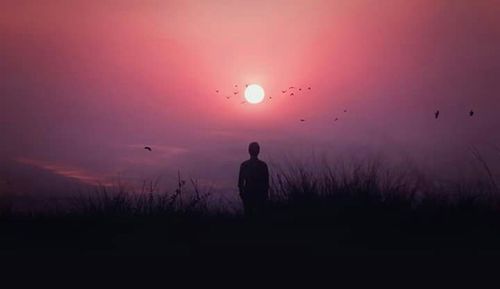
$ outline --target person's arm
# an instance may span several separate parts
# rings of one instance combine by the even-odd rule
[[[239,174],[238,184],[239,192],[242,193],[244,189],[245,181],[244,174],[244,170],[243,163],[240,167]]]

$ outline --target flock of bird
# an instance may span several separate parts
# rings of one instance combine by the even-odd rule
[[[437,110],[434,115],[435,115],[435,119],[438,119],[440,115],[440,110]],[[474,110],[470,110],[469,115],[471,117],[473,117],[475,113]]]
[[[299,92],[303,90],[312,90],[311,86],[309,86],[305,88],[293,86],[290,86],[286,89],[281,90],[282,95],[283,94],[287,94],[290,96],[294,96]],[[232,96],[236,96],[240,93],[238,89],[238,85],[236,83],[234,86],[233,95],[226,95],[225,98],[229,100]],[[435,111],[435,119],[438,119],[440,115],[440,110]],[[472,109],[469,113],[469,117],[473,117],[475,113]],[[339,117],[335,117],[333,121],[336,122],[340,120],[340,118]],[[298,120],[301,122],[305,122],[307,120],[302,118]],[[215,92],[220,95],[220,90],[216,88]],[[241,104],[243,104],[247,103],[246,101],[242,101]],[[249,84],[245,84],[245,88],[249,86]],[[272,96],[268,96],[268,99],[272,99]],[[344,110],[344,113],[347,113],[347,110]]]
[[[287,95],[291,97],[295,96],[302,92],[303,91],[311,91],[313,87],[309,86],[302,88],[304,87],[293,86],[289,86],[288,88],[280,90],[283,95]],[[231,96],[226,94],[223,96],[229,101],[232,97],[236,97],[240,93],[238,84],[236,84],[232,87],[234,88]],[[220,95],[222,94],[220,89],[216,89],[215,92],[216,94]],[[335,116],[334,121],[335,122],[336,122],[340,120],[340,118]],[[302,118],[298,120],[305,123],[306,119]],[[271,96],[266,97],[270,100],[274,98]],[[248,102],[244,100],[240,104],[244,104]],[[249,86],[249,84],[245,84],[245,88]],[[344,113],[347,113],[347,110],[344,110]]]
[[[289,86],[287,89],[281,90],[282,94],[290,93],[289,94],[289,96],[295,96],[298,92],[302,91],[303,89],[302,87]],[[233,85],[233,90],[232,95],[230,95],[224,94],[224,97],[229,101],[232,97],[236,97],[240,93],[238,84]],[[216,88],[215,93],[220,95],[221,94],[221,90],[217,89]],[[310,90],[312,89],[309,85],[308,87],[304,89],[305,90]],[[274,98],[271,96],[266,97],[270,100]],[[240,104],[244,104],[248,102],[244,100]],[[249,84],[245,84],[245,88],[249,86]]]
[[[232,98],[230,97],[235,97],[240,93],[238,87],[237,83],[236,85],[235,83],[232,95],[227,95],[223,96],[228,100]],[[220,90],[218,89],[214,91],[218,94],[220,93]],[[245,88],[249,86],[249,84],[245,84]],[[246,101],[242,101],[241,104],[247,103],[246,102]]]
[[[434,113],[435,119],[439,119],[441,113],[440,110],[438,110]],[[472,117],[475,115],[475,111],[474,110],[470,110],[469,112],[469,116]],[[338,116],[337,118],[336,116],[334,120],[335,122],[339,120]],[[344,110],[344,113],[348,112],[346,111],[348,110]],[[301,119],[301,121],[306,121],[303,119]]]
[[[304,88],[300,87],[291,86],[286,89],[280,91],[284,94],[288,93],[289,96],[293,96],[298,92],[304,90],[302,89]],[[240,93],[238,89],[238,85],[236,83],[234,86],[233,96],[237,96]],[[434,115],[435,119],[439,119],[441,112],[440,110],[435,110]],[[475,115],[475,111],[470,109],[469,113],[469,117],[473,117]],[[149,146],[145,146],[144,149],[151,152],[152,148]],[[335,117],[333,121],[335,122],[339,121],[339,117]],[[306,119],[302,118],[298,120],[305,123]],[[231,100],[231,95],[227,96],[226,94],[225,98],[229,100],[230,98]],[[220,90],[218,89],[214,91],[218,94],[220,94]],[[311,89],[310,85],[305,89],[310,90],[312,90]],[[344,109],[343,112],[347,114],[347,109]],[[242,101],[241,104],[247,103],[246,102],[246,101]],[[245,84],[245,87],[248,87],[249,84]],[[269,99],[272,99],[272,96],[268,96]]]
[[[302,91],[302,88],[301,87],[297,88],[293,86],[291,86],[287,89],[283,90],[281,90],[282,94],[284,94],[288,92],[289,91],[291,91],[289,95],[292,96],[294,96],[296,91]],[[311,90],[311,89],[310,85],[308,88],[307,86],[307,90]]]

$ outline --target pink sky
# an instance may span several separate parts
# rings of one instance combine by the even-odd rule
[[[382,154],[410,160],[439,171],[448,166],[470,163],[469,146],[476,145],[488,156],[500,142],[500,1],[433,0],[411,1],[308,1],[304,0],[272,1],[54,1],[1,1],[0,12],[0,159],[4,164],[3,171],[9,171],[9,164],[34,166],[61,176],[80,180],[109,179],[119,175],[136,180],[162,175],[173,177],[178,169],[193,177],[228,188],[234,184],[239,163],[246,158],[246,146],[251,140],[261,142],[264,160],[278,162],[288,156],[306,159],[313,154],[358,155]],[[274,98],[258,105],[241,105],[238,99],[228,100],[214,93],[215,89],[230,93],[235,84],[258,83]],[[282,95],[280,90],[291,85],[312,87],[312,91],[291,97]],[[432,115],[437,108],[443,113],[438,122]],[[471,108],[477,112],[472,120],[467,114]],[[143,145],[153,146],[153,152],[143,151]],[[492,157],[491,162],[500,163],[500,157]]]

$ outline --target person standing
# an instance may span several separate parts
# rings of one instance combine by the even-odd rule
[[[267,163],[257,158],[260,151],[260,145],[256,142],[249,143],[248,151],[250,155],[250,159],[243,162],[240,167],[238,185],[240,196],[242,200],[245,214],[247,216],[253,216],[260,213],[264,210],[268,199],[269,183],[269,173]]]

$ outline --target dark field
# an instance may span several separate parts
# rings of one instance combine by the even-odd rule
[[[197,185],[179,182],[179,187],[171,193],[160,193],[153,187],[147,192],[135,193],[120,189],[112,190],[101,188],[94,193],[77,198],[68,207],[35,213],[12,213],[4,203],[0,224],[0,255],[167,255],[184,256],[265,254],[282,255],[444,255],[485,255],[500,254],[500,198],[495,182],[487,177],[473,184],[436,185],[431,182],[401,173],[400,170],[386,170],[373,163],[350,168],[309,170],[298,167],[281,171],[273,176],[271,200],[266,211],[256,217],[248,218],[233,210],[209,207],[209,195],[201,192]]]

